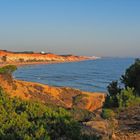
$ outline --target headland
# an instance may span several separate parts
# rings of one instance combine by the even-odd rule
[[[91,59],[93,60],[97,58],[95,57],[80,56],[70,55],[72,54],[66,55],[59,55],[50,53],[40,52],[25,51],[23,52],[13,52],[5,50],[0,50],[0,65],[2,66],[11,64],[14,65],[26,65],[43,64],[48,64],[59,63],[72,62],[83,61]]]

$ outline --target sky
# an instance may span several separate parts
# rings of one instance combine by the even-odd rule
[[[98,56],[133,57],[140,57],[140,0],[0,0],[0,49],[15,51],[43,51],[55,53],[60,54],[73,54],[77,55]]]

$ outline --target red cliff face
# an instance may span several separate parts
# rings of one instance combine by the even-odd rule
[[[43,61],[41,62],[56,61],[62,62],[69,61],[75,61],[86,60],[87,58],[88,57],[80,56],[66,55],[64,56],[48,53],[49,54],[45,53],[47,54],[35,53],[17,53],[5,51],[0,51],[0,62],[39,62]]]

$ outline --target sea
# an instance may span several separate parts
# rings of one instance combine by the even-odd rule
[[[111,81],[118,80],[119,80],[121,76],[125,73],[125,70],[136,60],[133,58],[100,58],[102,59],[92,60],[88,60],[84,61],[67,63],[51,64],[46,64],[30,65],[26,65],[19,67],[17,71],[14,73],[14,77],[17,79],[35,82],[61,87],[70,87],[79,89],[84,91],[95,92],[107,92],[107,87]]]

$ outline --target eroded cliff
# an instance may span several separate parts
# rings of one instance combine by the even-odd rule
[[[46,104],[52,104],[60,106],[67,108],[72,108],[74,107],[87,110],[92,111],[102,108],[103,103],[105,99],[105,94],[101,93],[93,93],[81,91],[77,89],[74,89],[66,87],[55,87],[41,84],[37,83],[31,82],[22,81],[14,79],[11,76],[7,75],[3,75],[5,74],[1,75],[0,74],[1,87],[12,97],[18,97],[25,100],[37,100],[42,102]]]
[[[65,55],[60,55],[49,53],[43,53],[39,52],[41,53],[29,52],[13,52],[0,50],[0,62],[3,63],[24,63],[39,62],[50,62],[55,61],[60,62],[64,62],[79,61],[86,60],[90,58],[83,56]]]

